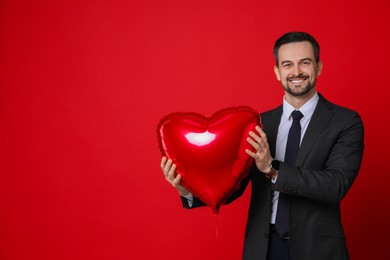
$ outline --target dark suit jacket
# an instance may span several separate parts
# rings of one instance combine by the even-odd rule
[[[290,214],[289,218],[290,251],[292,260],[340,260],[349,259],[345,241],[344,233],[341,222],[340,203],[350,188],[358,173],[361,163],[364,146],[363,141],[363,124],[358,114],[351,110],[337,106],[327,101],[320,95],[319,101],[302,141],[295,168],[281,162],[276,184],[272,184],[254,165],[251,170],[250,177],[243,181],[241,188],[226,202],[229,203],[241,195],[250,179],[252,186],[252,191],[245,236],[243,259],[248,260],[265,260],[267,253],[271,207],[272,191],[280,191],[289,195]],[[279,105],[276,109],[260,114],[268,140],[272,156],[274,157],[277,134],[283,108]],[[205,205],[195,197],[193,207]],[[183,203],[184,207],[188,208],[187,202],[184,198]]]

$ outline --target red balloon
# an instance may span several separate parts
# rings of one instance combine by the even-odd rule
[[[197,197],[212,209],[215,214],[218,214],[220,207],[233,192],[238,189],[241,181],[248,173],[253,159],[246,154],[245,149],[253,149],[246,140],[248,136],[249,131],[254,129],[256,125],[260,125],[260,117],[256,110],[246,106],[227,108],[216,112],[210,116],[194,113],[173,113],[168,115],[161,120],[158,125],[158,139],[160,148],[162,155],[167,157],[173,161],[177,167],[177,171],[182,177],[182,184]]]

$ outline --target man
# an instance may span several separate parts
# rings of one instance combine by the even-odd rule
[[[256,132],[249,132],[248,142],[254,147],[254,152],[248,150],[247,154],[255,159],[250,176],[252,191],[245,236],[243,259],[276,260],[288,259],[297,260],[338,260],[349,259],[344,233],[341,223],[340,203],[350,188],[359,171],[364,147],[362,121],[356,112],[330,103],[316,91],[316,81],[322,70],[322,64],[319,53],[319,45],[311,35],[301,32],[292,32],[284,35],[277,40],[274,47],[274,54],[276,62],[274,69],[277,78],[281,83],[285,92],[282,105],[270,111],[260,114],[265,129],[256,128]],[[163,158],[161,164],[165,177],[182,195],[183,204],[186,208],[201,206],[202,202],[191,194],[181,183],[181,176],[176,174],[175,167],[170,160]],[[249,180],[229,199],[229,202],[240,196]]]

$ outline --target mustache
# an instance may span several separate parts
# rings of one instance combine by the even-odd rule
[[[288,77],[287,76],[287,80],[295,80],[300,79],[304,80],[309,78],[309,76],[304,74],[298,74],[300,75],[295,75]]]

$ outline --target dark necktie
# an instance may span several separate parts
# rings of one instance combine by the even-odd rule
[[[301,128],[300,121],[303,115],[299,110],[294,110],[291,115],[293,119],[293,122],[289,130],[287,142],[284,163],[291,165],[295,165],[296,160],[299,149],[300,144],[301,132]],[[289,218],[288,195],[281,192],[279,194],[279,199],[275,224],[276,229],[281,236],[286,236],[288,233]]]

